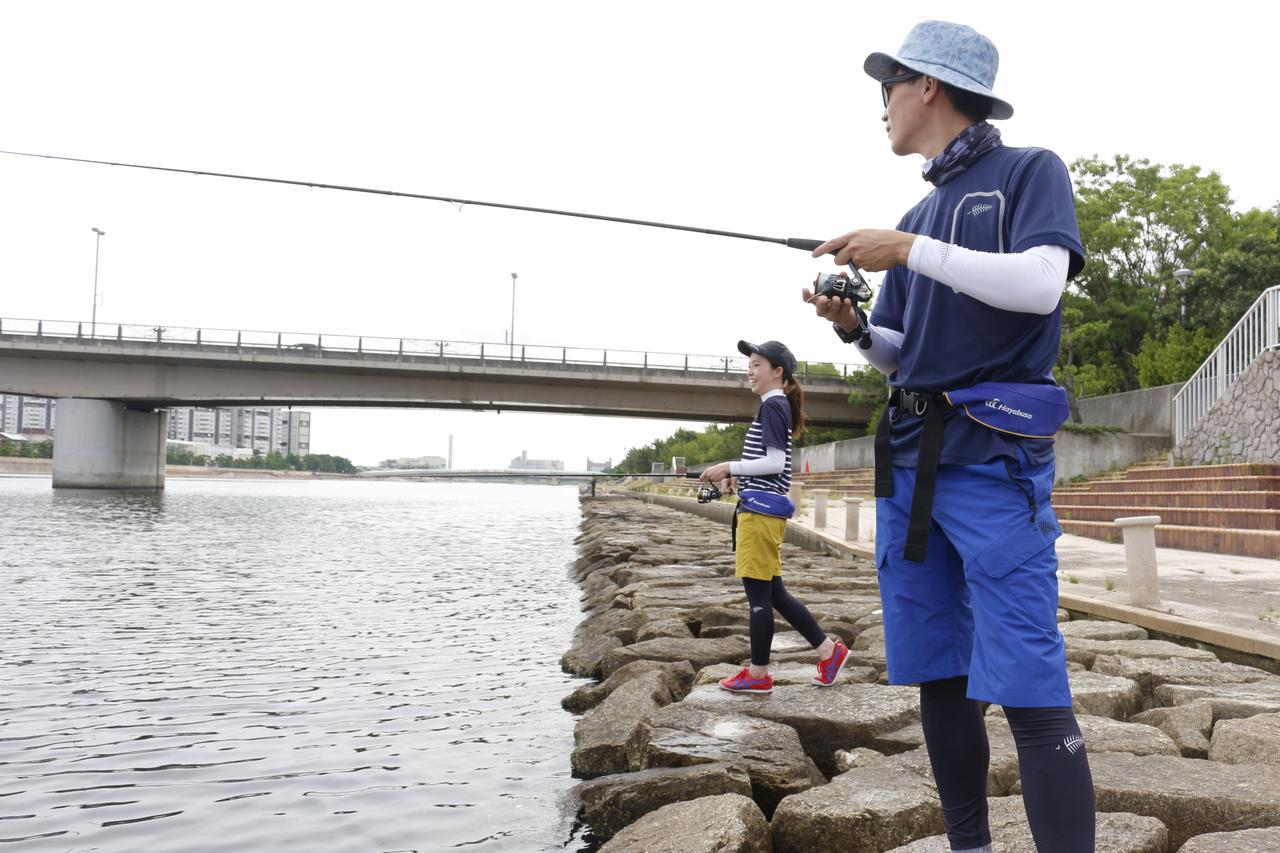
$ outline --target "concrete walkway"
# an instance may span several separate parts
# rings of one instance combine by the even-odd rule
[[[1058,540],[1060,597],[1063,608],[1134,623],[1153,631],[1178,636],[1249,655],[1258,655],[1280,662],[1280,561],[1164,548],[1156,549],[1162,603],[1158,607],[1138,608],[1128,605],[1127,576],[1123,545],[1066,534]],[[791,523],[818,533],[824,544],[858,556],[874,557],[875,500],[865,500],[860,509],[858,542],[845,542],[845,510],[842,500],[828,501],[826,528],[820,531],[815,530],[812,498],[808,498]]]

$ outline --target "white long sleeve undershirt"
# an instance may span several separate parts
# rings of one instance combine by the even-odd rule
[[[911,246],[907,267],[996,308],[1023,313],[1049,314],[1054,311],[1065,289],[1070,253],[1065,247],[1054,245],[1037,246],[1020,253],[988,253],[957,246],[919,234]],[[869,324],[872,346],[860,351],[865,360],[887,377],[899,367],[902,332]]]
[[[897,370],[899,363],[901,346],[904,336],[902,332],[877,326],[873,324],[868,324],[868,328],[871,338],[871,347],[864,349],[859,349],[860,354],[870,364],[886,376],[890,375]]]
[[[734,476],[764,476],[782,473],[785,468],[786,458],[783,449],[776,447],[770,446],[765,449],[766,455],[760,458],[749,460],[730,461],[730,473]]]
[[[949,244],[920,234],[913,242],[907,262],[907,267],[995,308],[1016,312],[1049,315],[1055,310],[1065,289],[1070,256],[1069,250],[1060,245],[1042,245],[1017,253],[1000,253],[984,252]]]

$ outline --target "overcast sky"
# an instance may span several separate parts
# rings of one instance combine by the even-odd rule
[[[825,238],[859,227],[890,227],[925,191],[917,157],[895,158],[884,137],[878,88],[860,69],[868,51],[895,52],[912,24],[927,17],[963,21],[994,39],[1002,57],[995,91],[1015,106],[1015,118],[999,124],[1007,144],[1050,147],[1064,158],[1122,153],[1219,171],[1240,209],[1280,203],[1280,176],[1270,155],[1280,130],[1273,87],[1277,7],[1244,2],[915,3],[791,2],[365,2],[37,3],[4,5],[0,68],[3,149],[261,175],[569,209],[771,235]],[[94,226],[103,229],[98,322],[502,342],[510,324],[511,275],[517,271],[515,338],[518,343],[728,355],[738,339],[781,339],[806,361],[858,361],[799,300],[798,289],[831,266],[781,246],[472,207],[0,156],[0,316],[87,321],[92,309]],[[312,448],[369,463],[389,456],[444,454],[452,434],[458,467],[503,467],[523,450],[577,468],[671,433],[675,422],[530,414],[314,409]]]

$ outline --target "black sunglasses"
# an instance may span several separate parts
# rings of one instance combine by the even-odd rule
[[[921,73],[915,72],[907,72],[881,79],[882,99],[884,107],[887,108],[889,102],[890,94],[889,87],[898,83],[906,82],[925,76]]]

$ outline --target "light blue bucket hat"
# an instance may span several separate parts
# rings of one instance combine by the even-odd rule
[[[1013,115],[1013,106],[995,95],[992,90],[999,63],[998,52],[991,40],[967,26],[943,21],[924,21],[912,28],[896,55],[876,52],[869,54],[864,63],[865,72],[877,81],[892,76],[895,66],[900,66],[938,79],[960,89],[993,99],[991,119],[1007,119]]]

